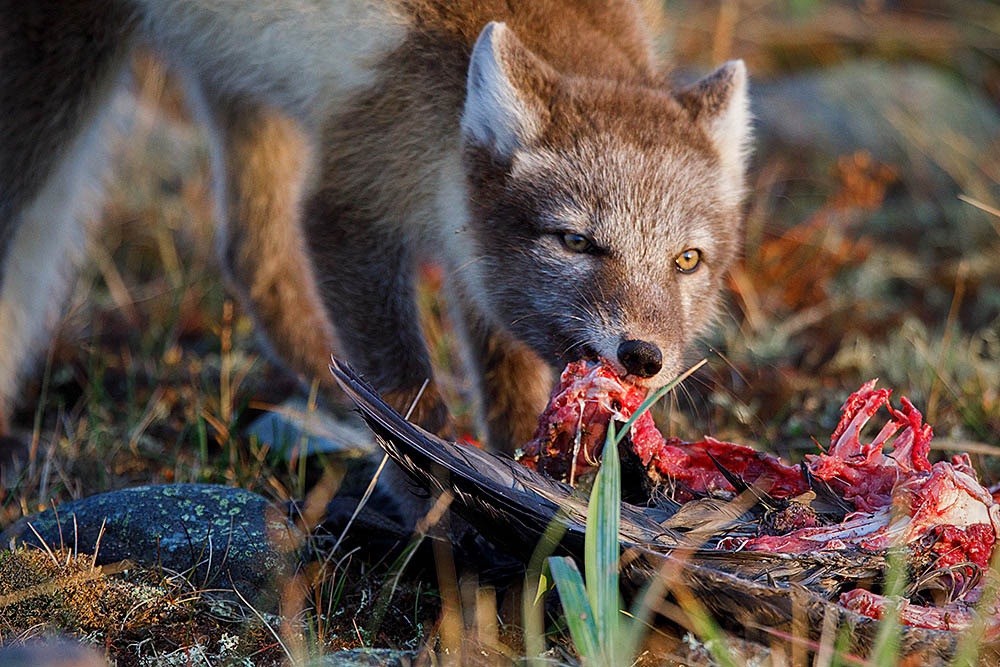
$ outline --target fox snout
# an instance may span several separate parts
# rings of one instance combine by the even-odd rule
[[[642,378],[652,378],[660,372],[663,364],[663,356],[659,347],[653,343],[641,340],[630,339],[622,342],[619,346],[617,352],[618,360],[629,374]]]

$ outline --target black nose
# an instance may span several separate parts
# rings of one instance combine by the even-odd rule
[[[647,378],[655,376],[662,369],[662,355],[660,349],[655,345],[645,341],[637,340],[626,340],[620,344],[617,352],[619,360],[629,374]]]

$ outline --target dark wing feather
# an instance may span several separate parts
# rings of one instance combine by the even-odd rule
[[[372,388],[347,365],[334,359],[330,368],[340,385],[352,400],[388,455],[420,485],[435,493],[447,490],[454,494],[458,511],[475,526],[489,525],[491,529],[533,549],[547,526],[557,515],[567,530],[566,540],[581,547],[586,519],[586,502],[569,486],[529,469],[507,457],[494,454],[469,445],[446,441],[407,421],[381,398]],[[669,532],[634,506],[626,505],[623,509],[621,535],[624,541],[635,543],[673,545]]]

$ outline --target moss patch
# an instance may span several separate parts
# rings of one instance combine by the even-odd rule
[[[183,665],[203,657],[212,664],[240,662],[252,658],[252,664],[278,664],[281,654],[263,623],[237,606],[204,596],[180,577],[165,577],[152,570],[137,567],[127,561],[95,567],[91,555],[23,548],[0,553],[0,618],[6,641],[22,641],[41,635],[72,635],[103,649],[120,665],[137,665],[175,655],[184,655]]]

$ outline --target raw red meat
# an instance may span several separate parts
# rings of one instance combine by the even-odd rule
[[[873,514],[857,513],[850,515],[840,524],[804,528],[782,535],[768,535],[750,539],[742,538],[731,538],[720,544],[720,548],[791,553],[804,553],[822,550],[836,550],[845,549],[849,546],[874,551],[886,547],[890,514],[887,508]]]
[[[923,423],[920,414],[904,397],[902,412],[889,407],[892,418],[870,444],[862,444],[859,438],[861,427],[888,401],[889,391],[875,389],[871,381],[845,401],[843,418],[834,434],[829,454],[807,457],[812,474],[828,481],[860,510],[838,525],[803,529],[780,536],[765,536],[725,545],[754,550],[796,553],[852,547],[868,550],[880,550],[894,544],[909,544],[922,539],[932,530],[937,538],[932,548],[938,556],[937,565],[942,567],[969,561],[983,567],[988,564],[1000,525],[1000,507],[979,483],[967,454],[954,456],[951,462],[939,462],[931,466],[927,458],[932,429]],[[882,446],[901,428],[891,453],[885,454]]]
[[[932,549],[939,555],[935,565],[943,568],[966,562],[971,562],[983,568],[987,568],[996,538],[994,529],[990,524],[978,523],[962,528],[950,525],[934,527],[938,532],[937,540]]]
[[[959,631],[971,627],[974,617],[967,605],[960,603],[955,603],[939,607],[932,607],[913,604],[905,599],[897,599],[896,602],[901,605],[899,611],[901,622],[907,625],[931,629]],[[878,620],[882,618],[890,605],[891,599],[863,589],[855,589],[842,594],[839,601],[841,605],[856,612],[861,615]],[[991,624],[993,632],[986,635],[995,635],[998,626]]]
[[[889,404],[890,390],[874,388],[876,380],[872,380],[848,398],[842,408],[842,417],[831,438],[831,446],[828,454],[806,456],[813,475],[828,482],[859,510],[872,511],[889,503],[892,489],[899,478],[914,472],[930,470],[930,464],[927,457],[932,433],[931,426],[922,424],[922,416],[904,396],[901,401],[903,410],[896,410]],[[860,431],[884,404],[892,417],[870,443],[861,443]],[[891,442],[892,454],[884,454],[884,447],[898,430],[900,434]]]
[[[692,497],[688,490],[701,494],[717,495],[719,491],[731,493],[735,490],[712,460],[711,456],[728,470],[748,483],[754,484],[774,497],[781,498],[798,495],[808,490],[808,486],[799,468],[785,464],[775,456],[760,452],[749,447],[720,441],[707,437],[699,442],[687,443],[675,438],[660,441],[658,448],[641,453],[643,464],[654,463],[651,469],[670,482],[679,482],[680,486],[673,496],[678,500],[687,500]]]
[[[914,476],[897,484],[893,494],[893,513],[897,516],[910,516],[902,539],[906,542],[911,541],[933,527],[941,526],[971,528],[977,526],[983,526],[993,532],[1000,527],[1000,507],[974,477],[947,462],[937,462],[932,468],[929,476]],[[986,564],[989,554],[982,564]]]
[[[539,418],[535,437],[517,453],[517,460],[530,468],[543,471],[551,477],[573,484],[583,473],[598,465],[603,448],[608,425],[611,419],[626,421],[645,399],[645,389],[624,382],[607,362],[578,361],[569,364],[562,373],[545,410]],[[631,429],[630,438],[638,451],[657,449],[662,443],[663,438],[654,423],[651,415],[647,412],[638,419]]]
[[[598,465],[609,421],[613,418],[623,422],[632,415],[645,397],[645,389],[624,383],[607,362],[580,361],[569,364],[563,372],[546,409],[540,417],[534,439],[522,448],[516,458],[530,468],[546,472],[549,476],[572,483],[583,473]],[[744,446],[723,442],[707,437],[701,442],[689,443],[673,438],[665,440],[647,411],[632,426],[630,435],[634,450],[644,466],[648,466],[652,475],[680,483],[676,496],[679,501],[692,498],[690,491],[701,494],[735,491],[708,454],[749,483],[756,483],[776,497],[796,495],[809,489],[799,469],[782,463],[778,458]]]

